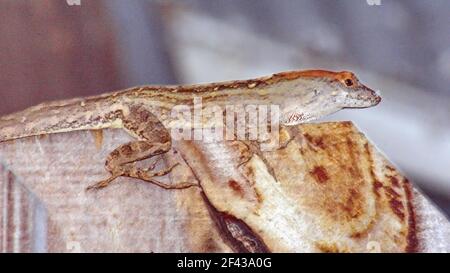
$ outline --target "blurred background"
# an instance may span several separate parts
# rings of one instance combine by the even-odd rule
[[[136,0],[0,0],[0,114],[7,114],[44,101],[91,95],[143,84],[174,84],[208,82],[255,77],[285,70],[313,68],[354,71],[364,83],[382,92],[384,100],[377,108],[343,111],[325,120],[352,120],[371,141],[438,205],[449,215],[450,211],[450,0],[380,0],[380,5],[368,5],[378,0],[258,0],[234,1],[220,0],[166,1]]]

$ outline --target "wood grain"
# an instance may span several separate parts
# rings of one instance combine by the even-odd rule
[[[215,162],[208,155],[216,151],[217,145],[178,141],[164,159],[162,165],[177,161],[183,164],[176,168],[167,182],[198,181],[201,186],[184,190],[168,191],[140,181],[121,178],[106,189],[95,192],[86,192],[85,188],[107,176],[104,166],[104,158],[114,147],[131,139],[121,130],[104,130],[102,135],[85,131],[12,141],[0,144],[0,160],[3,164],[0,177],[1,195],[1,222],[0,239],[2,252],[34,252],[38,251],[59,252],[218,252],[304,252],[315,251],[363,252],[378,251],[389,252],[422,251],[426,252],[449,251],[450,226],[445,217],[420,194],[406,180],[368,141],[350,122],[299,125],[295,130],[282,131],[283,137],[295,136],[286,149],[262,153],[266,161],[254,156],[249,163],[235,169],[230,161],[238,162],[238,158],[216,155],[224,170],[231,168],[228,173],[220,174]],[[242,146],[230,145],[231,149],[242,149]],[[267,170],[269,166],[273,169],[275,177]],[[233,183],[226,175],[234,176]],[[203,159],[196,162],[196,155]]]

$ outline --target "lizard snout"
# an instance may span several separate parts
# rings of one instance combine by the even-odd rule
[[[344,108],[365,108],[375,106],[381,102],[381,97],[379,92],[371,89],[363,85],[360,85],[359,87],[352,91],[348,92],[346,97],[345,102]]]

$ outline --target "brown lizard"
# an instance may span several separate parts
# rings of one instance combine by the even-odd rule
[[[373,106],[379,103],[381,99],[377,93],[360,83],[352,72],[334,72],[319,70],[309,70],[278,73],[267,77],[245,80],[186,86],[143,86],[98,96],[45,103],[0,118],[0,142],[32,136],[74,131],[110,128],[122,128],[138,140],[121,145],[109,154],[105,164],[107,170],[112,174],[109,178],[89,188],[101,188],[106,186],[116,178],[122,176],[137,178],[168,189],[177,188],[185,188],[195,185],[191,183],[182,183],[167,185],[155,180],[154,177],[166,175],[172,170],[174,166],[158,172],[152,172],[154,166],[144,169],[137,168],[134,163],[169,151],[172,143],[170,130],[176,117],[170,114],[173,107],[180,104],[192,107],[194,98],[201,97],[203,107],[233,105],[233,104],[278,105],[281,112],[279,125],[295,125],[318,118],[345,108],[363,108]],[[201,121],[207,123],[208,119]]]

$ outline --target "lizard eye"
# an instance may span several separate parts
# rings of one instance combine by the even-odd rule
[[[354,85],[352,84],[354,84],[352,79],[346,79],[345,81],[345,85],[349,87],[352,86]]]

